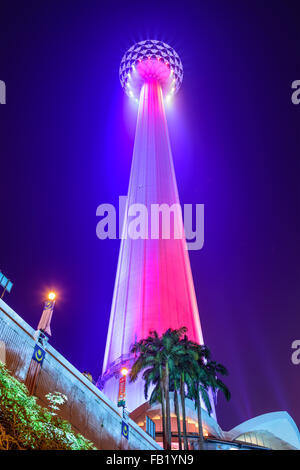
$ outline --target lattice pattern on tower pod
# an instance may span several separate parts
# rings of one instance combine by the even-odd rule
[[[120,81],[123,88],[126,90],[126,84],[128,79],[128,75],[132,72],[134,66],[143,60],[152,59],[157,59],[168,65],[173,72],[175,83],[175,93],[177,93],[181,85],[183,78],[183,67],[179,56],[173,48],[166,43],[156,40],[144,40],[146,41],[141,41],[130,47],[124,55],[121,61],[119,72]]]

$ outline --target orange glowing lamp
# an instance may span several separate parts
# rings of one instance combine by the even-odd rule
[[[122,376],[126,376],[128,373],[129,372],[127,368],[125,367],[123,367],[120,372],[121,372],[121,373]]]
[[[56,297],[56,296],[55,292],[51,292],[48,294],[48,298],[50,301],[54,301]]]

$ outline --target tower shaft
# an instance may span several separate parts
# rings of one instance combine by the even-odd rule
[[[162,90],[158,82],[154,80],[145,83],[141,89],[127,204],[124,223],[124,230],[120,250],[103,368],[104,392],[115,402],[117,384],[112,388],[113,373],[118,365],[126,362],[132,343],[146,337],[151,330],[156,330],[160,335],[170,328],[179,328],[185,325],[188,329],[187,334],[190,339],[198,343],[203,343],[200,321],[188,254],[184,235],[178,239],[174,238],[175,227],[183,228],[181,213],[177,211],[171,212],[171,235],[169,239],[164,239],[160,228],[157,240],[152,238],[153,220],[149,221],[154,205],[167,205],[170,209],[174,204],[179,206],[179,200],[166,119]],[[148,209],[148,239],[132,239],[127,234],[133,219],[131,209],[133,204],[141,204]],[[129,399],[129,406],[130,411],[145,401],[142,388],[141,393],[135,393],[134,399]]]

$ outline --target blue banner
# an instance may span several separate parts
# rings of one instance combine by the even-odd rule
[[[129,428],[128,424],[124,421],[122,421],[122,434],[128,441],[129,435]]]
[[[36,343],[33,354],[32,359],[37,362],[41,365],[42,365],[46,353],[44,349],[42,348],[37,344]]]

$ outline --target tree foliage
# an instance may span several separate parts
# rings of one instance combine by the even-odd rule
[[[183,431],[182,435],[185,449],[188,449],[185,402],[187,398],[193,400],[197,411],[198,423],[199,449],[204,449],[202,421],[201,399],[209,415],[212,411],[209,393],[220,391],[225,395],[226,399],[230,400],[230,391],[217,375],[228,375],[227,370],[223,365],[212,360],[210,350],[204,345],[200,345],[189,340],[186,334],[187,328],[183,327],[176,330],[170,328],[160,337],[156,331],[151,331],[147,338],[141,339],[132,346],[131,351],[135,357],[129,376],[131,381],[135,381],[141,373],[145,384],[144,389],[146,399],[148,399],[148,391],[151,384],[153,388],[149,401],[150,405],[156,402],[161,403],[162,415],[163,439],[164,448],[170,450],[172,438],[170,412],[170,391],[173,395],[174,405],[177,422],[178,439],[179,449],[182,449],[180,422],[180,414],[182,418]],[[180,396],[181,408],[180,412],[178,395]]]
[[[80,434],[75,434],[70,424],[53,413],[53,411],[44,408],[37,404],[36,397],[29,395],[26,386],[13,377],[11,375],[3,363],[0,362],[0,450],[90,450],[95,449],[94,445]]]

